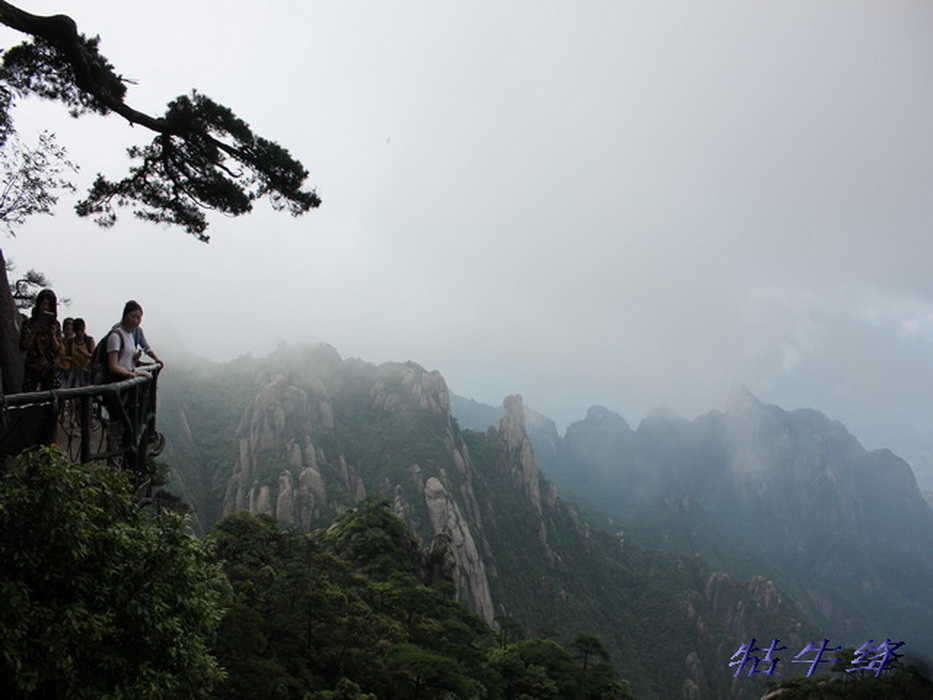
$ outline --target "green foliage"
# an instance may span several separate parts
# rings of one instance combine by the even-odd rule
[[[288,470],[288,462],[282,452],[271,449],[259,453],[256,457],[255,474],[255,479],[257,483],[264,485],[276,485],[282,472]]]
[[[345,511],[335,519],[334,527],[324,535],[324,540],[335,554],[352,563],[357,570],[375,580],[382,581],[415,576],[418,572],[419,562],[419,548],[404,522],[392,512],[387,501],[375,503],[367,501],[359,507]]]
[[[150,145],[130,147],[129,156],[135,162],[126,178],[112,182],[99,174],[85,199],[75,207],[80,216],[94,216],[100,225],[111,226],[116,220],[115,206],[132,206],[138,219],[179,226],[202,241],[207,241],[205,208],[236,216],[251,211],[253,201],[267,196],[274,208],[299,215],[321,204],[317,192],[301,190],[308,171],[281,146],[257,135],[228,108],[195,91],[172,100],[161,118],[136,111],[125,102],[127,82],[99,51],[100,39],[79,34],[75,21],[64,15],[42,17],[29,14],[5,2],[0,2],[0,23],[31,36],[32,40],[5,50],[0,71],[0,146],[13,130],[10,111],[17,97],[34,96],[62,103],[74,117],[91,112],[104,115],[114,112],[156,134]]]
[[[358,685],[343,677],[338,683],[336,688],[332,691],[319,691],[310,695],[310,700],[379,700],[375,695],[368,693],[363,693]]]
[[[452,696],[459,698],[466,698],[472,696],[473,683],[464,673],[464,669],[458,661],[450,657],[435,653],[413,644],[403,643],[392,646],[387,650],[386,657],[387,672],[398,692],[397,697],[404,698],[446,698]]]
[[[509,699],[516,698],[533,698],[562,700],[579,699],[613,699],[626,700],[633,698],[626,682],[617,680],[611,667],[604,663],[590,667],[579,664],[572,653],[550,640],[532,639],[517,642],[490,653],[490,662],[502,678],[502,697]],[[601,642],[593,635],[578,635],[578,639],[585,637],[588,645],[602,646]]]
[[[325,700],[383,698],[517,698],[516,688],[529,697],[582,698],[628,698],[611,668],[603,663],[586,669],[567,651],[550,641],[532,640],[497,647],[494,631],[446,594],[424,584],[412,550],[413,537],[385,503],[367,503],[341,516],[327,532],[303,533],[279,529],[271,518],[238,513],[223,520],[210,536],[232,584],[233,593],[216,644],[217,653],[230,677],[218,695],[224,698],[280,697]],[[551,695],[527,695],[546,689]]]
[[[328,532],[314,535],[279,530],[272,519],[240,513],[227,518],[210,534],[235,591],[218,637],[217,652],[230,676],[220,695],[229,698],[268,697],[303,697],[305,693],[339,692],[341,682],[350,681],[380,697],[389,697],[396,689],[441,683],[440,678],[419,676],[417,659],[441,659],[450,672],[442,674],[447,684],[460,687],[463,680],[456,676],[480,665],[484,641],[491,632],[467,610],[417,581],[410,554],[398,549],[393,540],[411,541],[411,536],[397,518],[380,505],[371,504],[345,517]],[[371,579],[353,572],[355,568],[395,579],[393,583]],[[390,571],[385,567],[389,554],[402,555],[401,563]],[[337,556],[338,552],[350,557],[352,564]]]
[[[100,37],[89,38],[75,34],[73,38],[74,46],[70,56],[61,42],[38,36],[31,42],[25,42],[7,49],[4,53],[1,79],[16,94],[21,96],[34,95],[44,99],[61,102],[69,108],[69,112],[74,118],[90,112],[104,115],[110,112],[102,97],[79,86],[79,80],[88,86],[88,80],[80,80],[76,72],[73,58],[74,54],[82,54],[89,66],[94,66],[99,84],[95,91],[107,95],[112,99],[122,100],[126,92],[126,86],[122,77],[114,72],[114,67],[99,51]]]
[[[233,595],[217,638],[216,652],[230,675],[219,696],[227,698],[276,697],[301,697],[305,691],[329,689],[344,676],[340,655],[341,644],[354,644],[344,623],[346,613],[359,603],[348,567],[322,554],[312,539],[297,533],[279,531],[273,519],[240,513],[224,519],[210,535],[232,585]]]
[[[780,700],[875,700],[882,698],[893,700],[925,700],[933,696],[933,681],[921,674],[916,667],[894,662],[891,668],[876,676],[873,672],[860,671],[849,673],[845,671],[853,655],[853,649],[840,651],[840,658],[847,659],[842,663],[837,662],[832,669],[837,675],[831,676],[826,674],[808,677],[796,677],[768,685],[772,692],[779,693]]]
[[[591,657],[600,657],[605,661],[609,661],[609,654],[602,642],[595,635],[578,633],[571,641],[568,646],[574,654],[581,662],[585,671],[588,667]]]
[[[88,698],[117,697],[154,698],[205,697],[223,675],[208,647],[208,640],[221,619],[220,598],[228,586],[218,566],[207,563],[210,546],[190,536],[180,515],[164,512],[148,513],[135,507],[126,475],[105,467],[70,464],[52,447],[25,454],[0,475],[0,629],[0,695],[7,698],[50,697]]]
[[[278,144],[254,135],[247,124],[234,116],[231,110],[196,92],[188,96],[180,96],[170,103],[163,119],[165,130],[148,145],[129,149],[129,157],[136,162],[127,177],[115,182],[98,175],[87,196],[75,209],[80,216],[94,216],[99,224],[110,227],[116,220],[115,206],[137,205],[134,213],[138,218],[156,223],[180,226],[203,241],[207,241],[205,208],[233,216],[248,213],[257,199],[268,195],[275,210],[284,209],[297,216],[320,204],[318,194],[300,190],[308,172]],[[251,173],[245,177],[236,172],[236,168],[247,168]]]
[[[499,628],[498,639],[499,646],[503,648],[510,643],[523,639],[525,635],[524,631],[519,623],[515,619],[510,616],[504,615],[496,615],[495,621]]]

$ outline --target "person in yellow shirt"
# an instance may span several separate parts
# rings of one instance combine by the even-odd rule
[[[86,322],[81,318],[75,318],[73,322],[73,337],[64,341],[65,353],[70,366],[70,377],[67,386],[77,387],[90,385],[90,362],[96,345],[93,337],[86,334]]]
[[[66,388],[90,385],[90,362],[94,347],[94,340],[86,334],[86,324],[82,318],[68,319],[63,322],[64,336],[58,356],[58,364],[61,381],[61,385]],[[65,417],[69,426],[74,426],[77,422],[76,407],[73,399],[68,399],[65,405]]]

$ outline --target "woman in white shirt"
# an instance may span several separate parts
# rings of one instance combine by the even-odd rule
[[[108,334],[107,343],[108,368],[112,380],[117,381],[138,376],[148,376],[146,372],[137,369],[141,357],[144,353],[157,362],[164,364],[149,345],[140,326],[142,321],[143,311],[141,305],[133,299],[125,303],[121,322],[113,326],[112,332]]]

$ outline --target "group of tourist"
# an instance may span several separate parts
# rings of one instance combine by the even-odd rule
[[[87,334],[85,321],[81,318],[67,318],[59,324],[57,312],[57,297],[51,289],[43,289],[38,294],[30,315],[23,320],[20,338],[20,348],[25,354],[23,392],[29,392],[90,385],[92,382],[91,366],[96,346],[95,339]],[[139,368],[144,354],[156,362],[162,362],[149,345],[141,328],[143,309],[137,302],[132,300],[125,303],[120,323],[114,325],[102,341],[106,344],[98,356],[105,352],[106,376],[110,382],[145,375],[145,370]]]

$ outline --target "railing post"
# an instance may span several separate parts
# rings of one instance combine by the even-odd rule
[[[83,395],[78,398],[79,402],[80,442],[80,460],[82,464],[90,462],[91,458],[90,442],[91,438],[91,396],[87,395]]]
[[[132,388],[130,396],[129,427],[129,441],[128,439],[130,464],[132,472],[138,472],[141,468],[142,464],[140,458],[140,444],[141,440],[140,427],[140,386],[137,382]]]

